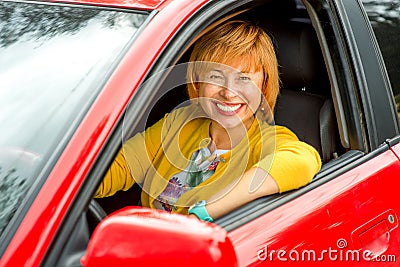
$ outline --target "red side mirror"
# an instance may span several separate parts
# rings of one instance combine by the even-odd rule
[[[98,225],[91,238],[85,255],[81,261],[84,267],[99,266],[211,266],[237,266],[236,256],[232,245],[225,230],[214,224],[202,222],[194,218],[177,214],[173,214],[158,210],[138,207],[128,207],[109,216]]]

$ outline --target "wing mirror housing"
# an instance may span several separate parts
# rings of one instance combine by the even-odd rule
[[[98,225],[91,238],[85,256],[82,257],[81,262],[84,267],[101,266],[200,266],[237,266],[236,254],[226,231],[217,225],[200,221],[195,218],[153,209],[137,207],[128,207],[111,214]]]

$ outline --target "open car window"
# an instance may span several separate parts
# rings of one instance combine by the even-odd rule
[[[271,8],[268,4],[254,8],[246,12],[240,12],[236,15],[229,15],[230,19],[238,19],[252,21],[263,28],[272,38],[277,52],[281,75],[282,85],[275,111],[275,124],[286,126],[298,136],[300,140],[304,141],[315,147],[320,154],[324,164],[323,170],[316,176],[316,180],[325,175],[330,166],[353,159],[363,154],[359,151],[345,153],[352,150],[350,146],[345,147],[342,143],[334,105],[329,77],[316,31],[305,7],[300,2],[285,16],[281,16],[277,9],[284,8],[279,6]],[[177,107],[188,104],[188,96],[185,79],[184,64],[188,61],[192,47],[184,47],[182,55],[175,63],[175,68],[162,69],[148,78],[157,81],[152,84],[148,81],[143,87],[146,92],[155,92],[142,117],[140,122],[135,121],[135,127],[130,126],[133,122],[129,121],[137,115],[135,96],[131,104],[132,115],[128,111],[125,117],[124,140],[154,124],[165,115]],[[117,192],[115,196],[98,200],[108,213],[133,203],[134,205],[139,204],[141,188],[137,185],[125,192]],[[240,211],[215,222],[224,225],[236,219]],[[276,195],[259,201],[263,205]],[[213,29],[207,24],[204,28],[208,30]],[[343,155],[344,159],[336,160]],[[224,23],[225,19],[221,19],[220,23]],[[225,218],[231,218],[225,222]]]

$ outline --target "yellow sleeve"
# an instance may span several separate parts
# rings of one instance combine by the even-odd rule
[[[128,190],[132,186],[133,186],[135,182],[130,172],[125,160],[123,149],[120,150],[106,174],[102,182],[98,188],[94,197],[96,198],[100,198],[104,197],[111,196],[120,190]]]
[[[94,197],[99,198],[110,196],[121,190],[125,191],[132,187],[136,183],[142,184],[146,172],[151,165],[154,158],[161,145],[161,132],[166,116],[158,122],[141,133],[137,134],[127,141],[120,150],[106,174],[97,190]]]
[[[276,131],[276,146],[275,153],[268,155],[262,159],[254,166],[261,168],[270,174],[276,182],[279,188],[280,192],[296,189],[309,183],[321,167],[321,159],[319,154],[316,149],[304,142],[298,140],[298,138],[288,129],[284,127],[278,127]]]

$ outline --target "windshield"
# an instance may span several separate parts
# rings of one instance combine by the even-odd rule
[[[145,21],[147,14],[80,6],[34,3],[0,1],[0,184],[0,234],[2,233],[35,180],[35,176],[41,171],[61,144],[65,144],[88,108],[101,89],[105,81],[133,38],[134,34]]]

